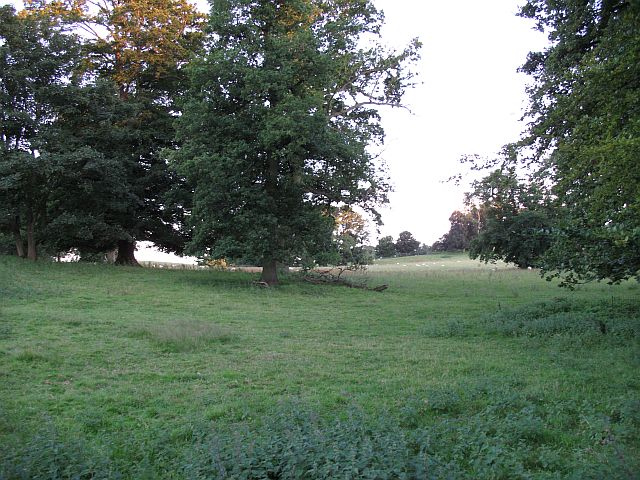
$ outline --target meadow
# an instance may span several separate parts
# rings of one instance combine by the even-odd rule
[[[14,258],[0,256],[0,478],[344,478],[640,478],[640,284],[583,284],[570,292],[540,278],[537,272],[475,262],[462,255],[432,255],[379,261],[362,276],[372,285],[389,284],[384,293],[306,283],[292,273],[276,289],[255,286],[256,273],[199,270],[142,269],[85,264],[30,263]]]

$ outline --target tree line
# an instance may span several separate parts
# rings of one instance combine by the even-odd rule
[[[244,258],[263,266],[263,281],[277,284],[277,264],[363,260],[363,233],[339,227],[355,206],[380,224],[379,206],[387,202],[390,186],[384,165],[371,154],[371,147],[384,142],[379,107],[401,107],[404,93],[413,86],[420,45],[417,39],[398,52],[383,47],[380,34],[384,17],[371,0],[213,0],[207,17],[183,0],[28,0],[23,11],[0,6],[0,246],[30,259],[74,252],[87,259],[117,251],[116,263],[135,265],[135,242],[149,240],[163,250],[217,258]],[[595,279],[622,280],[638,276],[640,262],[640,128],[640,4],[626,0],[528,0],[519,12],[549,34],[550,46],[542,52],[531,52],[521,70],[530,75],[528,125],[521,139],[509,145],[494,159],[464,158],[474,169],[489,172],[466,195],[467,210],[451,215],[451,230],[433,247],[445,249],[469,248],[471,255],[486,261],[502,259],[524,266],[539,266],[547,277],[561,276],[566,284]],[[410,233],[404,232],[396,242],[388,238],[381,244],[400,252],[418,252]]]
[[[17,12],[9,5],[0,8],[0,135],[0,231],[17,255],[35,259],[40,251],[49,256],[74,251],[82,258],[94,258],[117,248],[116,263],[135,265],[135,242],[149,240],[163,250],[219,258],[246,258],[263,266],[263,282],[277,283],[277,263],[322,262],[330,259],[353,260],[358,254],[358,236],[339,231],[340,220],[356,205],[379,222],[378,206],[386,202],[390,186],[383,166],[370,152],[370,147],[383,141],[379,106],[401,107],[404,92],[412,86],[420,44],[416,39],[403,50],[393,52],[380,43],[384,15],[367,0],[278,0],[274,1],[214,0],[206,17],[185,1],[115,0],[28,0],[24,11]]]

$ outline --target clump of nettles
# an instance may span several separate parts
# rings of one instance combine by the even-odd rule
[[[525,337],[550,337],[554,336],[598,339],[596,338],[631,339],[640,337],[640,304],[636,303],[614,300],[596,303],[572,301],[565,299],[557,299],[529,305],[507,309],[503,309],[484,318],[489,332],[508,336]]]
[[[214,429],[209,423],[196,425],[178,444],[170,441],[171,434],[161,430],[153,433],[154,443],[146,444],[144,456],[132,444],[125,447],[105,437],[79,438],[79,433],[64,435],[49,428],[10,450],[0,445],[0,479],[86,479],[115,478],[232,479],[434,479],[445,478],[468,479],[583,478],[633,479],[640,470],[636,440],[640,432],[640,403],[632,396],[593,403],[530,396],[502,384],[469,385],[459,390],[442,389],[424,392],[404,401],[406,405],[393,413],[369,414],[354,406],[329,417],[320,416],[313,408],[297,403],[283,404],[255,423],[242,423]],[[580,431],[570,439],[566,434],[567,427],[580,424]]]

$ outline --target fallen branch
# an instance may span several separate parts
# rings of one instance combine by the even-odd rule
[[[387,289],[388,285],[385,284],[374,287],[370,287],[364,282],[358,283],[342,278],[342,274],[349,269],[343,268],[337,268],[337,274],[330,270],[313,271],[307,272],[307,274],[303,276],[304,281],[317,285],[323,284],[326,285],[338,285],[371,291],[381,292]]]

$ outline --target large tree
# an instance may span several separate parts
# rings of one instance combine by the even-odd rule
[[[638,164],[640,153],[640,3],[626,0],[529,0],[522,8],[521,15],[535,20],[539,29],[548,32],[551,43],[545,51],[531,53],[523,69],[534,81],[530,88],[530,127],[520,146],[521,158],[535,169],[535,180],[551,187],[549,193],[558,214],[558,222],[551,248],[545,258],[545,270],[551,274],[564,275],[567,282],[597,279],[607,279],[614,282],[640,275],[640,171]]]
[[[396,245],[392,236],[384,236],[379,239],[377,244],[375,248],[376,255],[381,258],[386,258],[393,257],[397,254]]]
[[[389,52],[373,41],[379,38],[383,17],[368,0],[278,0],[274,1],[212,0],[208,56],[192,67],[192,82],[179,123],[180,138],[184,143],[173,157],[181,170],[196,187],[191,222],[195,233],[189,249],[195,253],[207,253],[215,257],[237,257],[249,254],[261,260],[264,282],[278,283],[276,265],[302,252],[314,251],[314,245],[331,237],[334,223],[330,213],[336,206],[358,205],[378,217],[374,207],[387,199],[388,186],[383,172],[366,147],[383,139],[377,105],[398,106],[413,76],[407,66],[417,59],[418,41],[399,53]]]
[[[56,120],[43,131],[38,144],[41,153],[39,160],[48,166],[48,174],[42,188],[47,197],[47,223],[41,227],[46,238],[45,244],[51,252],[67,252],[73,249],[82,255],[102,253],[110,249],[126,233],[116,217],[126,215],[131,199],[131,192],[122,181],[124,160],[129,154],[116,146],[129,143],[132,134],[126,121],[131,117],[131,106],[121,100],[116,85],[105,80],[98,83],[79,86],[70,85],[64,91],[56,110]]]
[[[134,253],[137,240],[148,240],[165,250],[181,252],[188,232],[182,228],[186,194],[179,191],[184,183],[169,168],[161,153],[164,148],[175,148],[173,120],[178,113],[174,100],[185,87],[184,66],[201,47],[204,16],[196,11],[194,6],[183,0],[27,0],[25,13],[29,16],[55,18],[72,26],[82,33],[86,40],[84,69],[94,72],[98,77],[112,81],[117,85],[120,98],[130,104],[130,117],[122,121],[131,133],[112,145],[112,158],[120,162],[119,181],[126,187],[128,203],[109,214],[115,230],[122,232],[116,242],[118,249],[117,264],[137,265]]]
[[[432,249],[438,251],[455,251],[468,250],[473,239],[477,237],[483,222],[483,210],[471,204],[466,211],[453,211],[449,218],[450,226],[449,231],[433,244]]]
[[[116,212],[124,212],[129,194],[120,181],[122,163],[113,153],[121,142],[130,136],[125,120],[130,116],[114,85],[108,82],[91,83],[77,73],[82,59],[80,42],[54,19],[41,16],[17,16],[10,6],[0,9],[0,37],[2,41],[0,48],[0,104],[2,108],[0,131],[3,141],[0,151],[0,228],[10,231],[15,240],[17,255],[36,259],[38,245],[53,253],[75,249],[87,252],[103,251],[111,247],[124,233],[112,218]]]
[[[56,118],[56,108],[64,91],[69,88],[69,82],[80,58],[78,41],[63,31],[58,24],[45,18],[35,19],[18,17],[11,6],[0,7],[0,135],[2,142],[0,146],[0,227],[14,236],[17,255],[37,259],[37,231],[46,219],[47,199],[46,179],[50,176],[50,166],[40,157],[39,142],[43,132]],[[24,245],[24,235],[27,242],[26,251]]]

